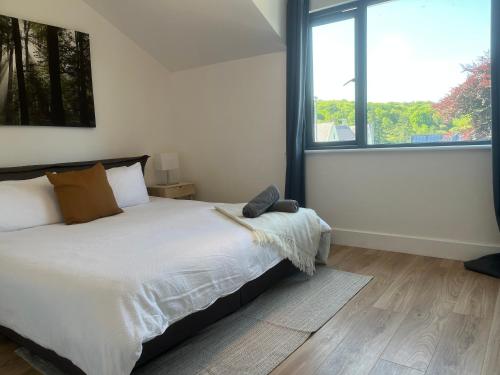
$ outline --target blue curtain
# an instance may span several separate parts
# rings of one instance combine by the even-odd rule
[[[500,230],[500,44],[500,1],[496,0],[492,0],[492,45],[491,52],[492,74],[492,145],[493,167],[493,176],[494,202],[497,222]]]
[[[286,181],[285,198],[297,200],[301,206],[305,206],[305,150],[306,124],[311,113],[310,104],[310,88],[308,83],[310,70],[309,55],[310,43],[308,20],[309,14],[309,0],[288,0],[287,7],[287,85],[286,114]]]
[[[492,165],[494,202],[494,206],[497,223],[500,231],[500,44],[500,0],[492,0],[492,29],[491,64],[492,86]],[[478,272],[500,278],[500,253],[490,255],[464,263],[466,268]]]

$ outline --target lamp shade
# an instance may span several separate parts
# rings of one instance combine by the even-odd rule
[[[179,162],[178,153],[174,152],[169,152],[171,153],[163,153],[155,155],[155,169],[161,171],[167,171],[177,169],[179,168]]]

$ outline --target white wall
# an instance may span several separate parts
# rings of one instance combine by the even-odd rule
[[[466,259],[500,250],[500,235],[494,219],[491,183],[490,149],[435,150],[402,150],[348,151],[307,154],[307,193],[309,206],[315,209],[334,229],[334,238],[337,243],[459,259]],[[172,83],[174,92],[173,109],[174,136],[179,146],[184,177],[197,182],[201,199],[217,201],[244,201],[271,182],[278,183],[283,189],[285,168],[285,54],[278,53],[190,70],[173,74]]]
[[[460,259],[467,259],[497,251],[500,243],[500,235],[494,218],[490,159],[491,155],[490,149],[430,150],[404,149],[402,150],[344,151],[308,154],[307,159],[307,176],[308,202],[335,228],[336,240],[344,244],[409,252],[426,255]]]
[[[284,94],[285,82],[285,53],[276,53],[174,73],[172,77],[172,89],[174,93],[172,104],[172,121],[177,148],[180,152],[182,174],[183,178],[196,182],[199,192],[199,198],[204,200],[238,202],[248,200],[261,189],[272,183],[277,183],[283,190],[285,169],[285,112],[285,98]]]
[[[169,74],[167,70],[82,1],[78,0],[1,0],[0,5],[0,14],[7,15],[73,29],[90,33],[94,92],[97,128],[93,129],[46,127],[0,127],[0,166],[10,166],[42,163],[75,161],[109,157],[132,156],[146,153],[151,154],[165,149],[170,141],[168,126],[169,106],[168,92],[169,88]],[[149,173],[148,180],[154,177]]]

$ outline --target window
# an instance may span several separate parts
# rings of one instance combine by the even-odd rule
[[[328,98],[329,100],[316,99],[315,103],[316,125],[314,129],[316,142],[330,142],[355,141],[355,45],[354,40],[355,22],[353,17],[345,20],[318,26],[313,28],[312,33],[315,45],[323,46],[327,48],[314,48],[313,53],[313,67],[315,94],[315,98]],[[328,47],[334,44],[335,48]]]
[[[491,0],[396,0],[386,1],[375,0],[371,1],[357,1],[311,14],[313,119],[308,129],[308,148],[353,147],[389,147],[470,144],[489,143],[491,138],[491,75],[490,68]]]

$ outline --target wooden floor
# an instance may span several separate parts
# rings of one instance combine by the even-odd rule
[[[464,270],[462,262],[404,254],[336,246],[328,264],[338,269],[374,276],[373,280],[355,297],[303,345],[275,370],[272,375],[295,374],[416,375],[446,375],[450,374],[479,375],[500,375],[500,280]],[[17,345],[0,336],[0,375],[38,374],[13,353]]]

